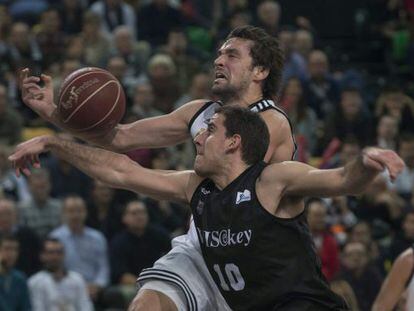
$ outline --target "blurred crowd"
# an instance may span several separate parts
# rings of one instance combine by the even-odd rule
[[[106,68],[122,83],[127,99],[127,110],[123,123],[169,113],[192,99],[209,98],[213,64],[217,49],[232,28],[247,24],[257,25],[278,38],[285,53],[284,82],[277,102],[290,117],[298,144],[297,160],[322,168],[332,168],[344,165],[355,157],[365,146],[374,145],[395,150],[406,162],[407,167],[393,184],[385,172],[359,197],[337,197],[329,199],[309,199],[307,211],[309,226],[322,263],[323,273],[336,291],[345,297],[354,310],[370,310],[385,277],[397,256],[414,243],[414,94],[414,0],[309,1],[293,0],[210,0],[0,0],[0,310],[86,310],[125,309],[134,293],[136,276],[170,249],[170,239],[186,232],[189,218],[187,207],[164,201],[157,201],[125,191],[114,190],[88,177],[67,163],[50,155],[42,156],[42,169],[33,170],[32,176],[17,178],[7,158],[17,143],[38,135],[51,132],[75,140],[41,119],[22,103],[19,87],[19,71],[27,66],[35,76],[43,72],[52,76],[57,97],[61,83],[70,72],[86,66]],[[175,147],[153,150],[133,150],[127,155],[144,166],[159,169],[183,169],[192,167],[194,151],[191,141]]]

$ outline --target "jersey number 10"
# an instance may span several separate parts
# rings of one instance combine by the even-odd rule
[[[237,265],[236,265],[232,263],[228,263],[230,264],[225,264],[224,269],[226,275],[228,280],[231,287],[234,291],[239,291],[243,290],[245,286],[245,282],[243,278]],[[222,270],[218,264],[214,264],[214,266],[213,267],[219,278],[221,288],[225,291],[230,291],[230,288],[223,275]]]

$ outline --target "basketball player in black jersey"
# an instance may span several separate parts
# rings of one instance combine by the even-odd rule
[[[285,196],[333,196],[359,193],[386,167],[393,181],[404,167],[404,162],[392,151],[369,147],[355,160],[341,168],[330,170],[319,170],[300,162],[285,162],[267,165],[262,160],[268,148],[269,134],[266,125],[258,115],[248,110],[232,106],[224,106],[208,121],[208,129],[195,138],[197,153],[193,171],[161,172],[143,168],[125,156],[48,136],[38,137],[19,145],[10,159],[17,171],[28,173],[29,164],[37,163],[39,153],[49,151],[83,171],[90,176],[114,187],[131,190],[159,199],[190,203],[204,260],[215,283],[231,308],[235,310],[347,310],[346,303],[330,290],[321,272],[320,264],[309,233],[303,212],[290,220],[278,216],[279,203]],[[137,300],[130,310],[177,310],[172,301],[164,301],[159,305],[150,305],[144,300]]]

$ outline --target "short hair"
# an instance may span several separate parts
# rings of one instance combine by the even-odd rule
[[[246,164],[251,165],[263,160],[269,145],[269,132],[266,124],[259,114],[251,111],[249,109],[231,105],[229,106],[223,106],[218,108],[215,112],[224,116],[225,117],[224,124],[226,131],[226,137],[230,137],[236,134],[240,135],[242,148],[242,159]]]
[[[59,239],[51,237],[47,237],[43,239],[42,243],[42,247],[41,251],[44,252],[46,248],[46,244],[49,243],[56,243],[61,245],[64,250],[64,245]]]
[[[250,48],[250,54],[252,58],[253,66],[260,66],[270,71],[262,86],[263,97],[272,98],[278,97],[277,96],[282,84],[282,74],[284,62],[284,55],[277,38],[273,37],[260,28],[249,25],[245,26],[237,27],[230,33],[226,39],[237,38],[253,41],[253,45]]]
[[[4,242],[9,241],[9,242],[13,242],[19,244],[19,241],[15,235],[11,234],[3,234],[5,235],[0,235],[0,247],[3,246]]]

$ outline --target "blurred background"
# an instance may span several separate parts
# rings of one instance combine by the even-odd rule
[[[125,310],[135,291],[136,275],[170,249],[170,239],[187,231],[189,212],[186,207],[164,201],[157,201],[125,191],[114,190],[89,178],[69,164],[50,155],[42,156],[43,167],[28,178],[16,178],[7,157],[18,142],[47,133],[55,133],[69,139],[75,139],[43,121],[22,103],[18,83],[18,71],[28,66],[33,74],[46,73],[54,78],[56,95],[65,76],[74,70],[86,66],[105,67],[120,81],[127,96],[127,110],[123,123],[169,113],[192,99],[210,98],[212,64],[217,50],[231,29],[246,24],[258,25],[279,39],[286,56],[282,88],[277,102],[291,118],[299,148],[296,160],[324,168],[340,167],[355,157],[365,146],[374,145],[394,150],[405,160],[407,167],[393,184],[385,173],[378,177],[365,193],[357,197],[338,197],[330,199],[309,199],[307,211],[308,221],[322,264],[323,272],[334,289],[346,298],[354,310],[370,310],[383,281],[396,258],[414,243],[414,100],[414,0],[281,0],[277,1],[241,0],[48,0],[0,0],[0,237],[0,259],[2,267],[0,271],[0,310],[49,310],[58,304],[64,310]],[[134,150],[127,155],[144,166],[159,169],[183,169],[192,167],[194,152],[192,142],[170,148],[153,150]],[[45,282],[49,270],[72,284],[66,288],[57,282]],[[84,294],[74,294],[74,288]],[[405,305],[402,294],[400,306]]]

